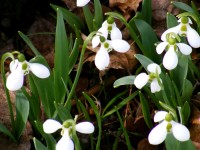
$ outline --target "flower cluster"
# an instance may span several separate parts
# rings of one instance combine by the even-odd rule
[[[186,141],[190,139],[190,134],[188,129],[183,125],[174,121],[173,118],[173,116],[169,113],[165,111],[157,111],[154,117],[154,122],[160,122],[159,124],[152,129],[148,137],[149,143],[153,145],[157,145],[162,143],[165,140],[168,133],[172,133],[174,137],[178,140],[182,142]]]
[[[102,27],[98,30],[97,34],[93,37],[92,42],[92,47],[94,48],[98,46],[100,43],[100,48],[97,53],[95,57],[95,63],[96,67],[100,70],[103,70],[107,68],[110,62],[109,54],[108,53],[113,49],[118,52],[123,53],[127,52],[130,48],[130,47],[129,43],[124,40],[122,40],[122,34],[120,30],[117,27],[114,21],[114,18],[110,17],[105,21],[103,22]],[[108,39],[108,35],[110,35],[110,40]]]
[[[24,78],[25,75],[29,74],[30,71],[36,76],[39,78],[46,78],[50,76],[50,73],[47,67],[41,64],[37,63],[31,63],[26,61],[24,56],[23,54],[19,54],[18,57],[18,59],[13,60],[10,64],[10,69],[11,73],[9,75],[6,82],[6,86],[10,91],[14,91],[18,90],[23,86]]]
[[[58,142],[56,145],[56,150],[74,150],[74,144],[71,138],[74,130],[84,134],[90,134],[94,132],[94,127],[92,123],[88,122],[83,122],[76,124],[74,120],[71,119],[67,120],[62,124],[57,121],[52,119],[49,119],[45,121],[43,125],[43,129],[45,133],[50,134],[55,132],[59,129],[62,129],[61,132],[62,137]]]
[[[161,43],[157,45],[156,50],[158,54],[160,54],[165,50],[167,51],[163,59],[163,65],[166,69],[170,70],[175,69],[178,63],[178,58],[177,53],[178,55],[178,49],[184,55],[190,55],[192,51],[192,48],[190,47],[196,48],[200,47],[200,37],[196,30],[195,30],[189,25],[193,23],[192,22],[189,17],[183,17],[178,20],[179,24],[177,26],[170,28],[163,33],[161,37],[162,42]],[[187,42],[188,40],[189,45],[188,45],[184,43],[177,43],[177,41],[179,38],[179,36],[187,37]]]

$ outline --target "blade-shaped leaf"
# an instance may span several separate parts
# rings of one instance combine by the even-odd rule
[[[113,86],[115,87],[113,88],[116,88],[122,85],[133,85],[134,84],[135,76],[126,76],[124,77],[123,77],[119,79],[118,79],[115,81]]]
[[[17,91],[16,96],[16,100],[15,104],[16,108],[16,123],[15,123],[17,131],[16,129],[16,137],[17,139],[21,136],[24,129],[25,129],[29,113],[29,102],[25,95],[20,91]]]
[[[41,142],[34,137],[33,139],[34,145],[36,150],[48,150]]]

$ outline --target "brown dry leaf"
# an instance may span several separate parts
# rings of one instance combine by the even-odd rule
[[[109,0],[110,7],[118,7],[121,11],[125,13],[125,12],[129,12],[134,11],[136,12],[138,7],[139,7],[139,3],[143,0]]]

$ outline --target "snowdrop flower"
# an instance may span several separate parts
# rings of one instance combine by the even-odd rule
[[[78,7],[82,7],[86,5],[91,1],[89,0],[77,0],[77,5]]]
[[[110,38],[111,40],[120,39],[121,41],[122,37],[122,33],[121,32],[117,27],[114,21],[114,18],[113,17],[109,17],[108,19],[103,22],[102,27],[98,30],[97,34],[93,37],[92,42],[92,46],[93,48],[97,47],[100,43],[100,36],[103,36],[106,40],[108,36],[108,34],[110,34]]]
[[[181,23],[180,24],[174,27],[170,28],[163,33],[161,37],[162,42],[163,41],[166,41],[166,35],[171,32],[173,32],[180,35],[181,36],[186,36],[189,44],[194,48],[196,48],[200,47],[200,37],[196,30],[195,30],[192,28],[191,28],[190,24],[192,24],[192,20],[191,22],[190,18],[186,17],[182,17],[177,21]]]
[[[158,54],[160,54],[166,49],[167,51],[165,55],[164,56],[163,60],[163,64],[166,69],[171,70],[175,68],[178,64],[178,55],[177,57],[178,49],[179,49],[181,53],[185,55],[189,55],[192,51],[192,48],[188,45],[184,43],[176,43],[176,39],[175,36],[178,36],[174,34],[176,33],[169,33],[165,36],[167,36],[167,39],[164,39],[164,41],[157,45],[156,50]]]
[[[26,61],[23,54],[19,54],[18,57],[18,59],[13,60],[10,64],[10,70],[11,72],[8,77],[6,82],[6,86],[10,91],[14,91],[18,90],[23,86],[24,78],[25,75],[29,74],[30,71],[36,76],[39,78],[46,78],[50,76],[50,73],[47,67],[41,64],[37,63],[31,63]]]
[[[108,67],[110,60],[109,54],[108,53],[113,49],[118,52],[123,53],[127,52],[130,48],[130,45],[124,40],[119,39],[111,40],[107,40],[102,36],[100,36],[100,40],[101,44],[100,48],[97,53],[95,57],[95,63],[96,67],[100,70],[103,70],[107,68],[105,67]]]
[[[136,77],[134,81],[134,85],[139,89],[140,89],[144,86],[149,82],[150,82],[150,86],[151,90],[152,93],[159,92],[161,89],[161,85],[159,85],[163,82],[162,81],[159,76],[159,75],[161,72],[160,66],[154,63],[147,65],[147,70],[150,72],[148,76],[146,73],[141,73],[138,75]]]
[[[67,120],[62,124],[61,125],[58,121],[51,119],[49,119],[45,121],[43,125],[43,129],[45,133],[50,134],[55,132],[60,129],[61,129],[61,133],[62,137],[58,142],[56,145],[56,150],[74,150],[74,144],[71,138],[73,131],[74,130],[75,130],[81,133],[86,134],[90,134],[94,132],[94,127],[92,123],[88,122],[83,122],[76,124],[74,120],[71,119]]]
[[[150,144],[155,145],[161,144],[166,138],[166,137],[168,133],[172,133],[175,138],[179,141],[183,142],[189,140],[190,138],[190,134],[188,129],[183,125],[174,121],[173,122],[173,118],[171,114],[165,111],[159,111],[155,114],[154,118],[154,122],[160,122],[160,124],[159,124],[152,129],[148,137],[148,140]]]

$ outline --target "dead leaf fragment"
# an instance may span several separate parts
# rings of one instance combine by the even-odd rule
[[[134,11],[136,12],[138,7],[139,7],[139,3],[143,0],[109,0],[109,3],[110,7],[118,7],[121,11],[125,13],[125,12],[129,12]]]

